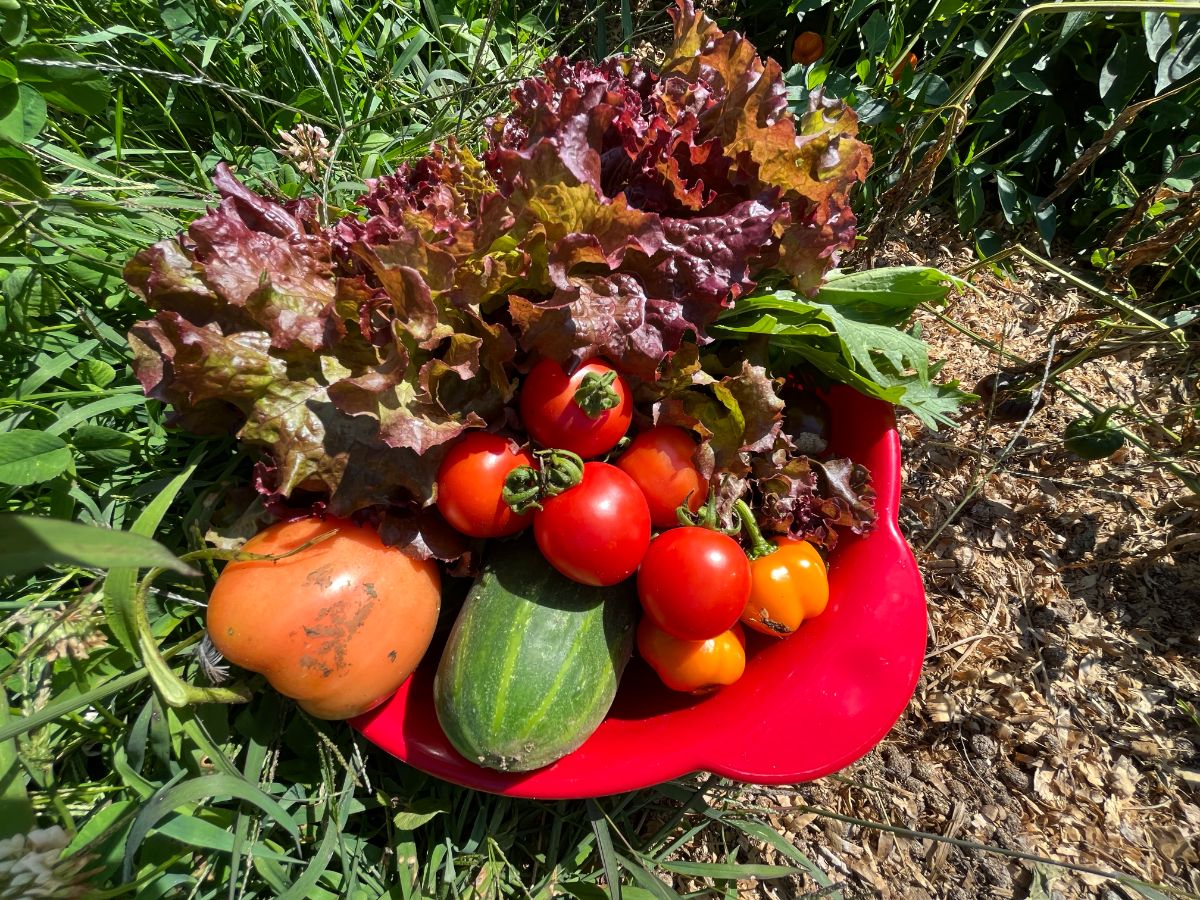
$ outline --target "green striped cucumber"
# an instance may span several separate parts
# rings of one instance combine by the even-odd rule
[[[547,765],[576,749],[596,730],[612,704],[621,675],[632,653],[636,602],[633,580],[609,587],[586,586],[566,578],[547,563],[530,537],[497,546],[467,597],[451,631],[433,685],[439,722],[453,746],[466,758],[482,766],[507,771],[527,771]]]

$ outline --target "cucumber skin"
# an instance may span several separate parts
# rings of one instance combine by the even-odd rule
[[[613,701],[622,672],[631,657],[636,617],[636,593],[633,580],[602,588],[583,585],[564,577],[546,562],[530,537],[497,546],[467,597],[448,638],[434,681],[435,710],[449,742],[467,759],[487,768],[518,773],[549,765],[579,747],[601,723]]]

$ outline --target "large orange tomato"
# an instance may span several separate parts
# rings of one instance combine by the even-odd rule
[[[233,664],[263,674],[277,691],[294,699],[309,713],[321,719],[342,719],[362,713],[388,697],[413,672],[432,639],[440,604],[440,579],[435,562],[413,560],[399,550],[385,546],[375,530],[341,520],[311,518],[270,526],[245,544],[245,552],[275,556],[295,549],[332,530],[337,533],[281,559],[230,562],[220,574],[209,601],[207,623],[212,644]]]

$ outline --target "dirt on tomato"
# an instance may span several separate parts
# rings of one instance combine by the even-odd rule
[[[243,551],[282,558],[230,562],[220,574],[209,600],[207,623],[211,641],[227,660],[245,669],[263,674],[277,691],[296,700],[311,715],[325,719],[345,719],[372,708],[396,690],[418,665],[432,638],[440,605],[440,578],[435,562],[416,560],[382,543],[376,531],[344,520],[310,518],[271,526],[247,542]]]

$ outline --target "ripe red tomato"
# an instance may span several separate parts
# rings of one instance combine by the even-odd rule
[[[702,527],[681,527],[664,532],[654,539],[645,555],[638,576],[638,593],[646,614],[658,627],[679,638],[695,641],[707,640],[729,630],[739,618],[750,595],[751,583],[750,564],[740,545],[728,535]]]
[[[614,466],[603,463],[589,462],[584,465],[582,480],[579,484],[543,502],[543,508],[534,514],[534,535],[543,555],[558,571],[578,582],[596,586],[616,584],[632,575],[642,560],[650,541],[650,515],[644,496],[630,477]]]
[[[469,536],[484,538],[499,537],[514,534],[531,524],[531,515],[516,515],[502,499],[505,478],[515,468],[534,465],[534,458],[529,451],[521,449],[511,440],[495,434],[475,431],[465,435],[451,448],[439,469],[437,477],[437,506],[442,515],[452,527]]]
[[[534,366],[525,379],[520,392],[520,414],[525,427],[534,440],[545,447],[569,450],[585,458],[595,457],[609,451],[627,432],[632,416],[632,402],[628,386],[612,366],[600,360],[587,361],[571,376],[557,363],[546,358]]]
[[[675,511],[686,499],[691,512],[698,512],[705,501],[709,484],[692,459],[697,444],[685,430],[672,426],[657,426],[637,434],[615,464],[631,476],[645,494],[650,510],[652,523],[656,528],[664,529],[679,525]]]

